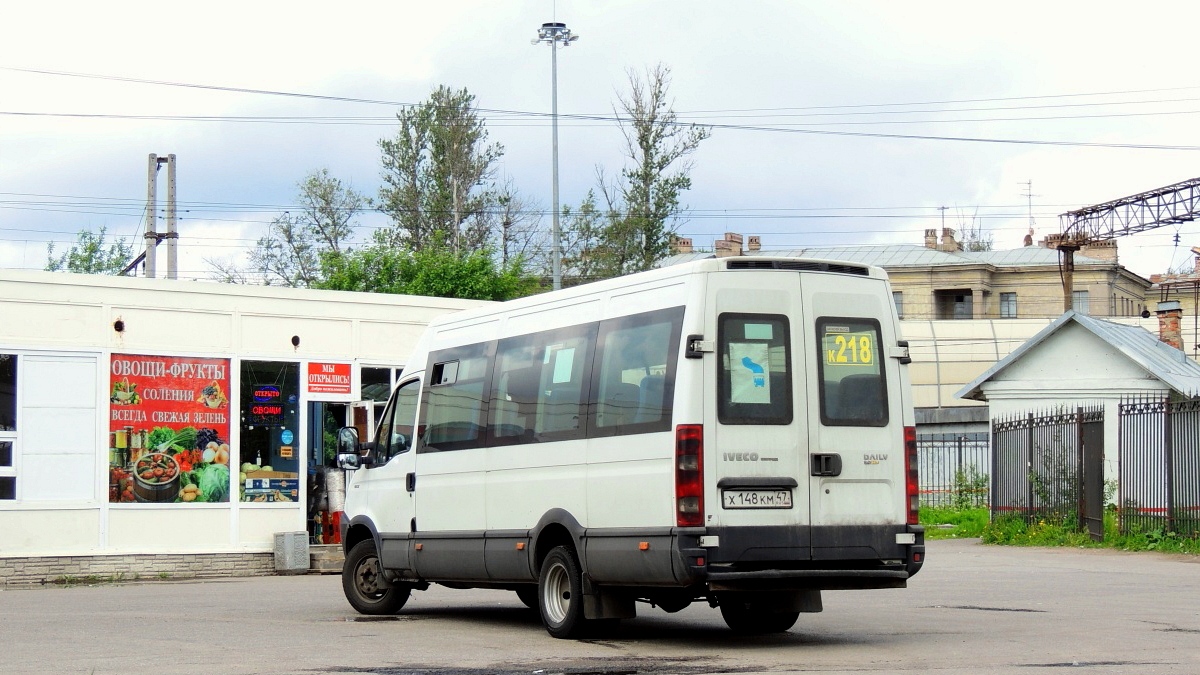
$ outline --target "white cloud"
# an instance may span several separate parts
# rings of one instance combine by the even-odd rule
[[[506,3],[461,0],[445,3],[348,2],[344,3],[218,2],[184,6],[150,2],[14,4],[0,24],[0,66],[410,102],[420,101],[438,84],[469,88],[483,108],[549,112],[549,49],[528,44],[539,24],[557,17],[583,37],[559,56],[559,102],[562,113],[608,114],[629,70],[662,62],[673,68],[675,108],[699,121],[737,125],[842,123],[810,129],[1094,142],[1200,145],[1199,101],[1154,102],[1105,108],[1074,105],[1097,100],[1077,97],[930,105],[904,119],[988,118],[994,121],[880,125],[847,124],[880,119],[878,107],[812,109],[819,107],[989,99],[1200,86],[1191,66],[1192,34],[1200,8],[1182,4],[1037,3],[757,2],[565,3],[532,2]],[[705,213],[682,226],[700,242],[727,230],[762,234],[766,245],[920,241],[922,229],[940,224],[936,207],[1020,206],[1021,183],[1032,179],[1040,233],[1054,229],[1057,212],[1192,177],[1195,152],[1099,149],[825,136],[717,128],[695,157],[694,185],[683,201]],[[391,126],[261,124],[0,116],[0,228],[0,265],[40,267],[45,261],[23,239],[70,238],[80,229],[106,226],[112,234],[132,236],[141,224],[137,211],[100,208],[103,198],[135,203],[145,197],[145,154],[175,152],[179,158],[179,199],[190,208],[181,224],[211,237],[252,241],[260,232],[236,219],[267,220],[292,201],[298,179],[322,166],[371,195],[379,184],[378,138],[392,133]],[[0,69],[1,111],[159,115],[391,116],[389,107],[23,73]],[[560,130],[562,202],[575,204],[594,183],[595,165],[620,170],[621,139],[613,125],[564,119]],[[508,148],[502,167],[522,191],[548,207],[550,133],[545,121],[488,116],[492,138]],[[1173,256],[1172,228],[1122,241],[1122,259],[1145,275],[1161,270]],[[1027,221],[1022,210],[992,209],[985,224],[996,229],[997,246],[1017,241]],[[33,210],[12,193],[73,196],[88,206],[69,210]],[[1200,89],[1126,95],[1125,100],[1200,99]],[[850,218],[747,217],[753,208],[778,214],[829,214],[834,207]],[[1181,110],[1173,116],[1084,118],[1080,114]],[[1184,249],[1198,242],[1195,226],[1181,228]],[[1001,121],[994,118],[1072,116],[1064,120]]]

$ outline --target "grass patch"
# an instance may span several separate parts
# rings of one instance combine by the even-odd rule
[[[67,587],[78,586],[89,586],[109,584],[114,584],[137,579],[137,575],[130,575],[123,573],[119,573],[112,575],[83,575],[79,576],[71,575],[64,575],[53,579],[51,583]]]
[[[926,539],[980,538],[989,521],[989,513],[987,508],[972,508],[958,509],[951,507],[922,507],[919,512],[920,523],[926,527],[925,533]]]
[[[1123,534],[1119,532],[1115,514],[1110,511],[1105,514],[1103,539],[1099,542],[1093,541],[1087,533],[1078,531],[1072,519],[1057,522],[1044,520],[1028,523],[1018,516],[1008,515],[998,518],[984,527],[981,538],[983,543],[1022,546],[1064,546],[1084,548],[1108,548],[1129,551],[1152,551],[1200,555],[1200,538],[1191,538],[1159,529]]]

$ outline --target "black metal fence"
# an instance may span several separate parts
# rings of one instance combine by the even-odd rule
[[[991,458],[988,434],[984,432],[955,434],[949,433],[920,435],[917,439],[920,502],[922,506],[965,508],[986,507],[989,503],[989,491]]]
[[[1159,398],[1122,401],[1119,407],[1119,483],[1119,521],[1122,534],[1160,531],[1176,533],[1185,536],[1200,536],[1200,399],[1173,401]]]
[[[991,516],[1017,515],[1029,522],[1045,519],[1073,523],[1082,528],[1085,524],[1099,526],[1102,506],[1098,495],[1092,500],[1086,500],[1096,489],[1088,489],[1085,496],[1085,464],[1089,469],[1086,477],[1102,490],[1100,463],[1102,456],[1103,406],[1095,405],[1036,414],[1032,412],[992,420],[993,466],[991,488]],[[1088,501],[1095,501],[1097,508],[1089,508]],[[1090,448],[1085,462],[1085,447]]]

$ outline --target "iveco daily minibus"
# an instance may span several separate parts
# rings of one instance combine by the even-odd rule
[[[787,631],[802,612],[822,611],[821,590],[901,588],[924,562],[923,530],[917,523],[915,436],[907,356],[885,271],[863,264],[793,258],[735,257],[698,261],[456,313],[436,320],[426,329],[383,414],[374,438],[361,443],[351,428],[339,433],[339,461],[352,470],[342,524],[346,558],[342,583],[350,604],[361,613],[393,613],[427,585],[509,589],[538,611],[550,635],[567,639],[632,616],[639,601],[673,613],[698,600],[718,608],[729,627],[744,634]]]

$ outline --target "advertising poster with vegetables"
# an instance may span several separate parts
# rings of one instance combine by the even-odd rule
[[[230,379],[230,359],[113,354],[110,362],[109,447],[109,501],[121,503],[201,503],[229,501],[230,471],[230,411],[228,395]]]

